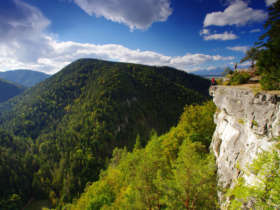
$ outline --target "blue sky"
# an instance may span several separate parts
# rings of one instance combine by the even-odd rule
[[[66,65],[79,58],[96,58],[108,60],[156,65],[167,65],[190,72],[198,70],[209,70],[221,67],[232,66],[244,56],[244,52],[257,41],[259,36],[264,32],[263,25],[267,17],[267,8],[276,0],[140,0],[16,0],[1,0],[0,15],[0,71],[23,68],[36,70],[51,74],[56,72]]]

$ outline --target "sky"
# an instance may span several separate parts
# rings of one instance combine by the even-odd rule
[[[19,69],[28,69],[40,71],[49,74],[54,74],[70,63],[81,58],[94,58],[115,61],[161,66],[171,66],[189,72],[200,70],[210,70],[218,68],[232,67],[235,62],[239,62],[248,48],[253,45],[264,32],[263,25],[268,15],[268,8],[277,0],[0,0],[0,71]]]

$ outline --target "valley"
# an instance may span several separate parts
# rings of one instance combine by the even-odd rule
[[[209,81],[194,75],[166,67],[154,67],[124,63],[117,63],[91,59],[82,59],[72,63],[45,81],[29,89],[22,94],[4,103],[0,107],[1,112],[0,125],[2,138],[1,149],[1,165],[6,167],[1,170],[2,177],[10,177],[9,181],[2,179],[2,205],[9,205],[10,196],[18,195],[18,202],[25,203],[31,198],[40,199],[50,199],[54,206],[69,202],[84,190],[87,183],[97,180],[101,169],[105,168],[115,148],[126,148],[131,152],[137,139],[143,148],[154,133],[160,135],[166,132],[177,123],[186,104],[200,104],[209,99],[208,93]]]

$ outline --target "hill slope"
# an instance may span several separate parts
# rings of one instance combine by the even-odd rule
[[[65,209],[74,210],[86,209],[90,210],[97,209],[200,209],[217,209],[217,193],[216,170],[214,157],[208,150],[215,127],[213,117],[216,107],[211,101],[203,105],[191,106],[186,106],[179,123],[167,133],[159,137],[153,136],[145,148],[141,148],[136,144],[132,152],[129,152],[125,149],[115,149],[113,156],[107,169],[103,171],[98,181],[93,183],[85,189],[85,193],[71,205],[65,205]]]
[[[0,78],[19,84],[20,84],[26,87],[30,87],[35,85],[51,76],[44,73],[30,70],[10,70],[12,71],[0,72]]]
[[[19,138],[26,139],[28,150],[26,161],[28,161],[28,170],[24,169],[30,178],[31,186],[25,185],[28,189],[32,188],[32,194],[23,194],[25,200],[33,196],[51,197],[53,204],[71,201],[73,197],[83,190],[87,182],[97,180],[100,169],[105,167],[106,159],[111,156],[112,150],[116,147],[123,147],[132,148],[138,135],[142,145],[146,144],[152,130],[162,134],[177,123],[180,115],[183,111],[185,104],[203,103],[208,97],[209,81],[168,67],[153,67],[133,64],[109,62],[91,59],[82,59],[71,64],[55,75],[34,87],[30,88],[22,95],[0,106],[0,127]],[[7,189],[17,189],[12,183]],[[7,195],[4,188],[3,194]]]
[[[11,98],[23,92],[24,90],[24,88],[22,86],[14,84],[10,82],[6,81],[2,79],[0,79],[0,103],[6,101]]]

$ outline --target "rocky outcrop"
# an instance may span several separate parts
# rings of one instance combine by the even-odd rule
[[[210,92],[217,107],[217,111],[215,115],[215,122],[217,126],[213,138],[211,146],[216,157],[216,161],[218,169],[218,181],[221,187],[226,188],[233,187],[234,183],[234,180],[240,176],[243,176],[248,184],[253,184],[255,178],[255,174],[243,174],[240,170],[240,168],[246,168],[257,156],[260,152],[269,150],[273,144],[276,137],[280,136],[280,96],[263,92],[257,93],[248,88],[228,86],[214,86],[210,88]],[[222,205],[222,209],[226,208],[227,199],[220,192],[219,197]]]

